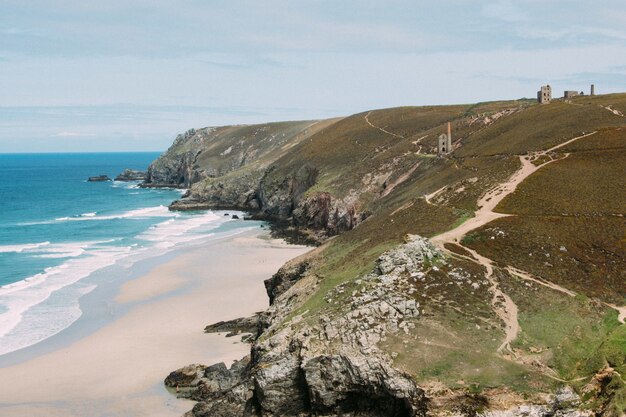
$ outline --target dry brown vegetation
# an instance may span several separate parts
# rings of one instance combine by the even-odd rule
[[[318,309],[324,309],[323,295],[337,284],[355,279],[373,265],[373,259],[411,233],[433,236],[453,227],[476,210],[476,201],[490,188],[506,180],[520,165],[516,155],[546,149],[585,133],[599,132],[563,147],[546,156],[545,162],[554,159],[520,184],[517,190],[501,202],[496,211],[513,215],[495,221],[467,235],[463,243],[502,266],[511,265],[581,294],[576,299],[546,287],[528,282],[499,269],[497,275],[503,289],[518,303],[521,333],[514,347],[524,360],[509,361],[494,353],[502,337],[501,324],[488,306],[487,300],[449,283],[444,270],[429,276],[438,286],[416,281],[417,297],[426,312],[407,336],[401,332],[382,344],[395,358],[394,363],[421,381],[442,381],[452,388],[480,389],[503,386],[527,393],[550,389],[562,378],[587,378],[599,369],[600,347],[609,340],[621,340],[616,334],[616,314],[600,302],[605,301],[623,305],[626,300],[626,248],[624,212],[626,205],[626,121],[599,105],[621,108],[626,102],[626,95],[582,98],[574,105],[558,102],[545,106],[525,105],[489,125],[469,125],[477,117],[473,107],[427,108],[432,121],[414,114],[419,109],[400,109],[371,112],[369,122],[405,139],[379,131],[364,132],[358,115],[343,120],[346,135],[343,145],[315,147],[313,142],[301,145],[310,152],[301,154],[330,168],[322,188],[342,195],[349,187],[357,187],[363,176],[396,159],[390,179],[398,178],[418,161],[422,163],[387,195],[362,200],[371,216],[356,228],[336,238],[323,255],[320,291],[301,308],[313,316]],[[436,134],[444,130],[446,116],[452,121],[455,138],[461,138],[458,149],[447,159],[423,156],[433,150]],[[479,275],[473,263],[452,260],[452,264]],[[338,164],[346,152],[350,175],[341,175]],[[492,113],[512,107],[510,102],[493,104]],[[440,190],[428,204],[422,196]],[[467,252],[458,247],[451,250],[467,257]],[[423,155],[414,155],[421,145]]]
[[[468,259],[471,252],[458,245],[445,246],[451,252],[448,263],[412,284],[424,314],[416,320],[411,331],[390,336],[381,346],[390,353],[395,352],[395,364],[422,382],[440,381],[453,388],[479,390],[505,386],[523,393],[542,391],[569,379],[588,379],[607,362],[625,370],[626,337],[615,313],[602,302],[626,305],[626,120],[609,109],[626,112],[626,94],[577,98],[570,103],[559,101],[539,106],[528,100],[449,106],[406,107],[373,111],[315,125],[318,130],[294,134],[295,141],[285,140],[278,154],[205,183],[236,180],[266,163],[275,166],[263,180],[281,184],[305,165],[314,167],[320,174],[305,196],[325,193],[337,200],[351,198],[364,221],[328,242],[312,260],[317,289],[290,317],[301,314],[305,320],[315,320],[319,312],[339,308],[326,302],[325,295],[339,284],[353,282],[371,270],[378,255],[402,242],[407,233],[431,237],[453,228],[475,214],[478,200],[491,189],[507,181],[520,167],[520,155],[542,151],[587,133],[598,132],[550,152],[533,162],[542,166],[496,207],[496,212],[509,214],[467,234],[461,244],[494,261],[496,281],[519,307],[520,335],[512,346],[520,358],[508,358],[496,352],[504,333],[502,322],[494,312],[489,290],[472,291],[456,284],[447,272],[457,267],[472,275],[477,282],[484,278],[484,269]],[[444,159],[433,155],[437,136],[444,131],[448,121],[452,124],[455,151]],[[575,297],[506,272],[509,265],[579,294]],[[246,139],[240,146],[252,146],[255,136],[254,130],[239,128]],[[219,154],[229,149],[220,141]],[[304,123],[292,127],[302,132]]]

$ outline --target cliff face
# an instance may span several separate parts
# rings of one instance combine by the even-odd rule
[[[251,354],[233,367],[193,365],[174,372],[167,380],[184,388],[181,394],[198,401],[191,415],[205,416],[516,416],[621,416],[626,408],[626,360],[624,315],[626,255],[623,244],[626,200],[623,171],[626,146],[626,120],[606,107],[626,112],[626,95],[579,97],[573,105],[559,102],[537,107],[525,102],[480,103],[475,105],[388,109],[359,114],[339,120],[316,122],[283,142],[255,158],[232,157],[237,136],[220,143],[219,134],[195,149],[188,144],[196,133],[174,145],[166,155],[172,165],[189,167],[188,156],[200,151],[187,178],[191,184],[187,196],[171,206],[175,209],[237,207],[304,231],[324,244],[299,261],[290,263],[265,283],[272,307],[260,317]],[[451,120],[454,152],[445,158],[434,155],[436,138]],[[245,150],[258,147],[250,136]],[[212,140],[221,144],[208,152]]]
[[[188,188],[193,184],[208,178],[217,178],[247,167],[255,167],[261,170],[279,157],[286,150],[308,137],[315,129],[316,121],[304,121],[300,122],[287,122],[252,125],[229,126],[192,129],[178,136],[172,145],[166,152],[150,165],[145,185],[154,187],[165,186]]]

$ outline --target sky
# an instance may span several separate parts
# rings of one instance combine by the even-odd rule
[[[371,109],[410,105],[451,104],[536,96],[538,87],[549,82],[557,96],[564,90],[588,91],[593,82],[598,93],[626,92],[626,0],[579,1],[575,0],[283,0],[104,0],[0,0],[0,152],[161,151],[168,147],[176,135],[190,128],[287,120],[314,119],[347,115]]]

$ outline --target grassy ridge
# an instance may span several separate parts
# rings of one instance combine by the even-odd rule
[[[513,347],[523,361],[497,354],[504,332],[502,321],[494,312],[482,267],[466,260],[453,258],[431,270],[423,281],[414,281],[414,296],[423,311],[410,331],[391,335],[380,346],[394,356],[394,364],[415,377],[421,383],[440,382],[449,387],[476,392],[502,387],[525,395],[552,390],[566,381],[581,389],[603,366],[610,365],[626,376],[626,326],[618,324],[615,313],[601,302],[626,304],[626,190],[626,119],[606,109],[626,110],[626,94],[576,98],[570,103],[559,101],[540,106],[526,100],[447,106],[407,107],[378,110],[309,126],[306,122],[226,128],[215,132],[215,144],[197,159],[200,166],[230,167],[228,172],[195,184],[191,192],[206,197],[224,184],[241,181],[249,190],[262,174],[269,189],[298,188],[297,177],[302,167],[313,167],[318,173],[315,184],[302,195],[304,199],[324,193],[335,201],[349,201],[365,221],[329,241],[312,256],[309,285],[315,289],[302,298],[286,320],[296,317],[304,323],[317,320],[321,313],[337,313],[347,305],[326,302],[328,292],[343,283],[356,287],[355,281],[371,271],[379,255],[403,242],[407,233],[431,237],[457,226],[473,216],[479,198],[492,188],[506,181],[520,166],[519,155],[547,149],[585,133],[599,132],[563,147],[545,157],[557,159],[528,178],[496,208],[509,215],[471,232],[462,243],[495,261],[498,284],[518,306],[521,332]],[[579,293],[576,298],[521,279],[506,272],[508,264]],[[619,377],[607,398],[586,398],[591,405],[625,408],[626,393]],[[455,151],[446,157],[435,156],[437,136],[445,131],[447,122],[452,124]],[[465,271],[482,288],[476,291],[461,285],[450,276],[455,269]],[[237,168],[243,154],[253,158]],[[299,202],[286,198],[287,203],[294,207]],[[454,252],[468,255],[458,246]]]
[[[547,106],[526,105],[491,124],[469,125],[480,112],[479,105],[420,109],[404,108],[370,112],[368,121],[403,139],[372,128],[364,121],[364,113],[347,118],[298,146],[298,155],[286,155],[280,169],[287,171],[307,160],[321,167],[320,183],[309,192],[324,190],[340,197],[353,189],[363,189],[367,178],[376,176],[393,163],[392,173],[384,178],[388,185],[418,164],[408,177],[384,195],[384,185],[370,188],[361,203],[372,215],[356,228],[333,239],[318,256],[319,264],[314,270],[319,279],[319,288],[296,312],[314,320],[318,312],[338,307],[328,305],[323,298],[334,286],[353,281],[371,269],[377,256],[402,241],[406,233],[433,236],[458,225],[472,215],[478,198],[493,186],[505,180],[520,167],[516,154],[546,149],[589,131],[601,132],[557,150],[553,158],[569,157],[547,165],[520,185],[516,191],[498,206],[498,211],[512,214],[469,234],[464,243],[501,265],[512,265],[581,293],[576,299],[497,270],[503,290],[518,304],[521,333],[513,347],[530,359],[527,365],[504,359],[495,353],[503,334],[500,321],[489,307],[487,295],[468,294],[449,282],[445,268],[428,283],[417,283],[416,298],[426,311],[409,334],[398,333],[381,344],[384,349],[395,354],[394,364],[422,382],[437,380],[451,387],[479,391],[503,386],[526,395],[553,389],[567,380],[580,389],[607,363],[624,373],[625,327],[618,324],[615,313],[596,299],[626,304],[626,276],[623,211],[626,204],[624,167],[625,121],[602,107],[613,103],[614,109],[626,103],[626,95],[586,97],[571,104],[557,102]],[[460,137],[460,147],[446,160],[415,154],[421,144],[423,153],[432,152],[437,134],[445,129],[446,117],[453,122],[455,139]],[[473,263],[451,260],[451,267],[460,267],[478,277],[482,273]],[[618,411],[623,405],[619,380],[609,405]],[[490,115],[511,108],[511,102],[491,104]],[[423,196],[440,189],[429,205]],[[543,364],[542,370],[531,364],[533,359]],[[588,399],[599,407],[603,399]]]

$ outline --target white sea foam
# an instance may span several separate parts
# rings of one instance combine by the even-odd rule
[[[85,213],[77,216],[70,216],[60,217],[53,220],[20,223],[18,224],[24,226],[31,225],[35,225],[52,224],[71,221],[96,221],[120,219],[144,219],[154,217],[179,217],[180,213],[171,212],[166,206],[160,205],[160,206],[136,209],[121,213],[115,214],[97,215],[96,212]]]
[[[35,344],[58,333],[68,327],[74,322],[79,319],[82,314],[79,303],[81,297],[95,289],[96,285],[78,285],[67,287],[55,293],[43,302],[34,306],[23,313],[22,320],[28,325],[16,326],[11,330],[1,337],[0,355],[24,348]]]
[[[192,230],[208,224],[214,221],[216,228],[220,223],[221,217],[211,212],[199,215],[189,216],[183,219],[171,219],[152,226],[148,230],[137,236],[137,238],[154,244],[154,247],[161,249],[168,249],[180,244],[205,237],[207,235],[188,233]]]
[[[83,215],[76,217],[65,217],[54,219],[57,221],[94,221],[118,219],[129,219],[133,218],[138,219],[154,217],[177,217],[181,214],[172,212],[165,206],[161,205],[161,206],[137,209],[118,214],[104,215],[99,216],[94,213],[86,213],[89,215]]]
[[[46,246],[50,244],[50,242],[46,241],[47,242],[33,243],[17,245],[0,245],[0,253],[21,253],[26,251],[30,251],[36,249]]]
[[[30,251],[35,256],[50,258],[69,258],[60,265],[48,268],[40,273],[18,282],[0,287],[0,355],[37,343],[65,329],[80,317],[79,298],[94,288],[85,286],[81,281],[94,272],[117,263],[123,266],[129,266],[142,259],[163,254],[179,245],[210,236],[212,230],[229,219],[210,212],[194,215],[182,215],[167,211],[167,207],[161,206],[135,210],[120,214],[118,218],[169,217],[135,237],[145,243],[120,246],[111,245],[112,240],[100,241],[60,243],[40,242],[42,243],[1,247],[8,251]],[[85,213],[91,216],[81,216],[82,219],[96,219],[106,217],[91,213]]]
[[[7,311],[0,315],[0,340],[17,326],[22,320],[24,314],[30,309],[47,300],[53,293],[73,284],[88,276],[94,271],[114,264],[119,257],[127,256],[130,252],[131,247],[115,247],[111,246],[93,250],[85,257],[71,259],[58,266],[47,268],[41,273],[18,282],[0,287],[0,302]],[[5,346],[4,341],[0,345]]]

